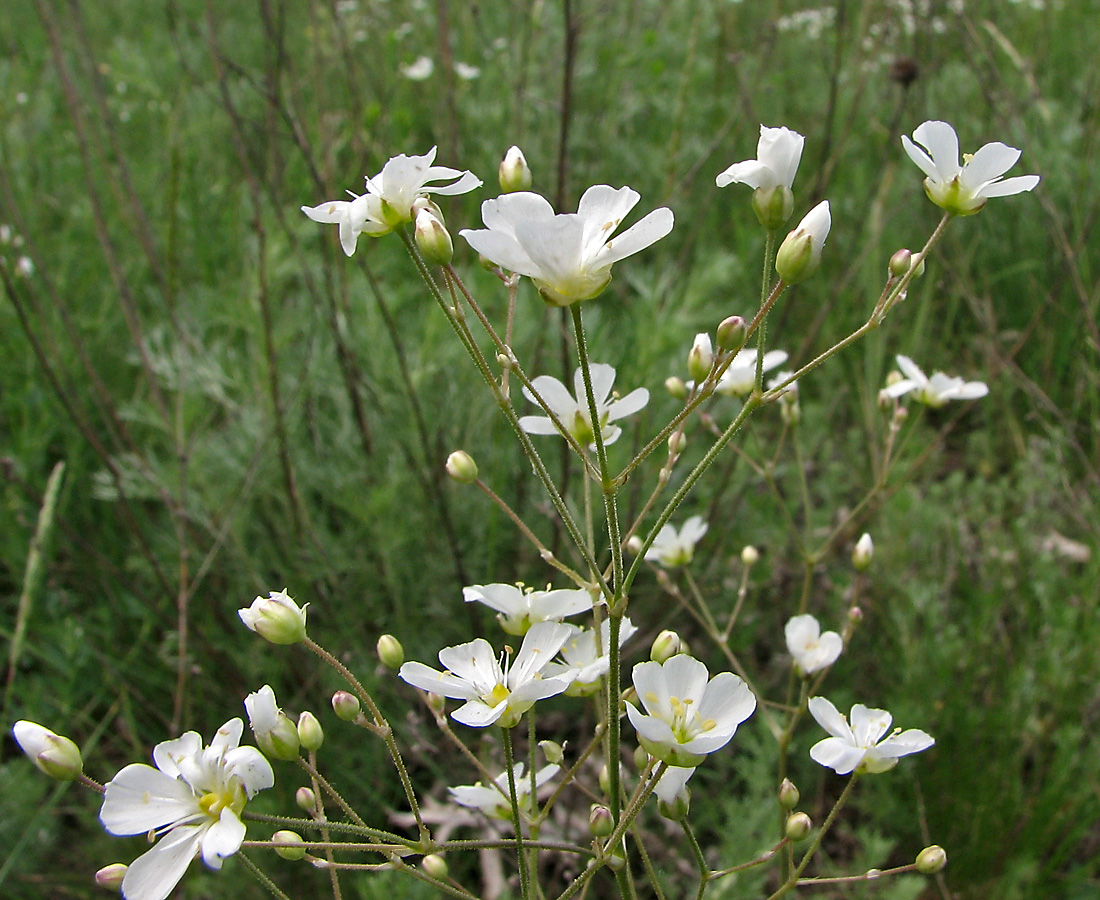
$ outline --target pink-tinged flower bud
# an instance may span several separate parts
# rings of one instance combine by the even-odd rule
[[[119,893],[121,889],[122,882],[128,868],[127,864],[115,863],[104,867],[98,870],[95,875],[95,883],[99,887],[112,892]]]
[[[787,819],[785,825],[785,834],[787,838],[796,843],[805,839],[809,834],[812,829],[812,821],[806,813],[802,812],[797,812],[790,815]]]
[[[524,155],[518,146],[512,146],[506,153],[498,168],[498,176],[501,189],[503,193],[509,193],[528,190],[531,186],[533,179],[532,174]]]
[[[854,625],[858,625],[862,623],[864,616],[862,609],[858,606],[854,606],[849,608],[847,615],[848,620]]]
[[[676,376],[672,376],[665,380],[665,387],[669,394],[676,399],[684,400],[687,395],[687,389],[686,385],[682,379]]]
[[[687,445],[687,440],[686,435],[681,431],[673,433],[669,438],[667,443],[670,454],[677,456],[683,453]]]
[[[316,809],[316,794],[311,788],[303,786],[296,791],[295,800],[297,806],[307,812],[313,813]]]
[[[395,671],[401,667],[405,659],[403,647],[395,636],[388,634],[383,634],[378,639],[376,648],[380,661],[388,668]]]
[[[541,740],[538,744],[547,762],[554,765],[561,765],[564,758],[564,749],[562,745],[552,740]]]
[[[478,480],[479,471],[476,463],[470,455],[464,451],[459,450],[451,453],[446,460],[445,467],[447,474],[455,481],[461,484],[473,484]]]
[[[272,834],[272,841],[275,845],[275,851],[281,858],[294,861],[303,859],[307,853],[302,837],[293,831],[282,830]]]
[[[663,630],[652,643],[650,658],[654,661],[662,664],[672,657],[685,652],[685,644],[676,632],[669,630]]]
[[[828,201],[822,201],[807,214],[796,229],[790,232],[781,245],[776,257],[775,268],[782,280],[788,284],[796,284],[810,277],[819,266],[822,249],[831,227],[831,215]]]
[[[608,837],[614,830],[615,822],[610,810],[606,806],[599,804],[593,804],[590,809],[589,822],[589,829],[591,834],[596,837]]]
[[[349,692],[341,690],[334,693],[331,701],[333,709],[338,718],[347,722],[354,722],[360,714],[361,706],[359,699]]]
[[[79,749],[73,741],[57,734],[36,723],[24,720],[15,723],[12,729],[13,736],[25,754],[41,772],[52,778],[62,781],[76,780],[82,773],[82,757]]]
[[[441,218],[429,209],[421,209],[416,215],[414,230],[414,238],[418,248],[425,259],[429,262],[439,265],[446,265],[450,263],[453,257],[453,242]]]
[[[794,205],[794,199],[792,190],[784,184],[774,186],[757,188],[752,195],[752,208],[762,226],[769,231],[775,231],[783,227],[792,216]]]
[[[753,545],[747,545],[742,550],[740,556],[742,563],[747,567],[751,567],[758,563],[760,558],[760,553]]]
[[[932,845],[923,849],[918,855],[915,862],[915,866],[918,872],[924,875],[935,875],[944,869],[947,863],[947,855],[944,849],[938,845]]]
[[[852,562],[857,571],[862,572],[868,569],[873,559],[874,549],[872,538],[868,533],[864,533],[857,542],[853,551],[852,558]]]
[[[447,863],[443,856],[439,854],[430,854],[423,857],[421,861],[421,867],[429,876],[438,880],[443,880],[447,878],[449,873],[449,868]]]
[[[724,351],[733,352],[739,351],[744,345],[747,337],[746,324],[743,317],[737,315],[728,317],[721,322],[717,329],[717,343],[719,348]]]
[[[920,254],[915,254],[904,248],[895,252],[891,257],[889,263],[889,272],[892,278],[900,278],[907,274],[914,265],[917,267],[914,273],[915,278],[924,274],[925,266],[924,260]]]
[[[688,356],[688,371],[691,377],[698,383],[703,381],[709,373],[712,367],[714,358],[712,344],[709,334],[701,333],[696,335],[693,344]]]
[[[780,807],[788,811],[793,809],[797,804],[800,798],[800,793],[798,789],[789,779],[785,778],[781,784],[778,793],[778,800]]]
[[[297,725],[297,730],[301,745],[308,751],[317,751],[324,742],[324,734],[322,726],[314,714],[308,711],[304,711],[300,714]]]
[[[300,608],[285,591],[270,592],[268,598],[256,597],[250,607],[238,610],[240,617],[246,626],[271,643],[288,645],[301,642],[306,639],[306,621],[308,604]]]

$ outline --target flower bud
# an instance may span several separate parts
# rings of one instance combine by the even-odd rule
[[[847,614],[848,621],[853,625],[857,625],[861,623],[864,617],[862,609],[858,606],[849,607]]]
[[[268,598],[256,597],[250,607],[238,610],[240,617],[246,626],[271,643],[280,644],[291,644],[298,643],[306,639],[306,620],[308,604],[300,608],[285,591],[270,592]]]
[[[790,232],[781,245],[776,257],[775,268],[781,279],[788,284],[799,283],[812,275],[819,265],[822,249],[831,227],[831,215],[828,201],[822,201],[807,214],[796,229]]]
[[[678,431],[669,436],[668,443],[668,447],[670,454],[677,455],[681,454],[685,450],[687,443],[686,435],[682,431]]]
[[[648,752],[640,745],[634,749],[633,757],[634,765],[638,771],[643,771],[648,763],[650,758]]]
[[[913,277],[919,277],[924,274],[925,266],[924,259],[918,254],[913,254],[910,250],[902,248],[892,255],[889,262],[889,272],[892,277],[897,278],[903,277],[915,264],[917,268]]]
[[[538,744],[547,762],[551,764],[558,765],[562,763],[564,756],[564,749],[561,744],[551,740],[541,740]]]
[[[591,834],[596,837],[607,837],[613,832],[615,823],[611,812],[606,806],[599,804],[593,804],[590,809],[589,820],[589,829]]]
[[[873,541],[871,537],[868,533],[864,533],[857,542],[853,551],[852,558],[852,562],[857,571],[862,572],[868,569],[872,561],[874,553]]]
[[[395,636],[388,634],[384,634],[379,637],[376,646],[376,651],[381,662],[388,668],[397,671],[404,662],[404,648]]]
[[[633,535],[626,541],[626,549],[635,556],[642,552],[642,550],[644,543],[643,539],[637,535]]]
[[[446,460],[445,468],[447,473],[452,479],[461,484],[472,484],[477,481],[479,472],[476,463],[470,455],[464,451],[459,450],[451,453]]]
[[[795,426],[799,424],[801,420],[801,408],[796,398],[794,401],[785,401],[786,395],[784,395],[784,402],[781,403],[780,410],[781,418],[782,422],[788,426]]]
[[[533,178],[524,155],[518,146],[512,146],[506,153],[498,168],[498,177],[502,193],[508,193],[528,190],[532,183]]]
[[[295,802],[299,808],[311,813],[315,811],[316,807],[316,797],[315,793],[311,788],[303,786],[296,791],[295,798]]]
[[[705,379],[711,370],[714,358],[712,344],[709,334],[700,333],[695,336],[693,344],[688,356],[688,371],[692,379],[699,383]]]
[[[306,854],[306,849],[303,845],[303,839],[295,832],[287,830],[282,830],[272,834],[272,841],[275,845],[275,852],[282,858],[288,860],[302,860]]]
[[[794,200],[793,193],[790,188],[782,184],[771,187],[755,189],[752,198],[752,208],[762,226],[769,231],[775,231],[783,227],[793,214]]]
[[[626,863],[625,852],[621,845],[617,847],[609,849],[604,858],[606,865],[614,872],[619,872],[625,867]]]
[[[280,710],[272,727],[263,731],[255,731],[256,743],[265,756],[285,761],[293,761],[299,757],[300,740],[297,728],[285,713]]]
[[[789,779],[785,778],[781,784],[778,793],[778,802],[782,809],[789,810],[793,809],[797,804],[800,798],[800,794],[797,788]]]
[[[683,380],[676,376],[672,376],[665,380],[665,387],[669,394],[676,399],[685,399],[687,395],[687,387]]]
[[[297,725],[297,730],[301,745],[308,751],[316,751],[321,747],[324,737],[322,726],[314,714],[308,711],[304,711],[300,714]]]
[[[760,552],[753,545],[747,545],[742,550],[740,556],[742,563],[747,567],[752,567],[760,560]]]
[[[652,643],[650,655],[651,660],[662,664],[675,655],[685,652],[685,644],[676,632],[669,630],[663,630]]]
[[[106,890],[118,893],[121,889],[122,882],[128,868],[126,864],[118,863],[114,863],[99,869],[94,876],[96,885]]]
[[[658,811],[661,816],[672,821],[683,821],[687,816],[690,810],[690,792],[686,788],[669,802],[658,797]]]
[[[598,778],[599,787],[606,796],[610,793],[610,777],[608,768],[605,764],[601,769]]]
[[[426,695],[426,702],[430,710],[437,715],[441,714],[445,708],[445,698],[441,695],[430,692]]]
[[[428,875],[437,880],[442,880],[447,878],[449,873],[449,868],[447,863],[443,856],[439,854],[430,854],[423,857],[421,861],[421,867]]]
[[[415,220],[414,237],[418,248],[425,259],[429,262],[441,265],[446,265],[450,263],[453,257],[453,242],[442,220],[430,209],[424,208],[417,212]]]
[[[334,693],[331,701],[333,709],[338,718],[343,721],[354,722],[359,716],[361,709],[360,701],[356,696],[346,691],[341,690]]]
[[[812,829],[812,821],[806,813],[802,812],[796,812],[787,817],[785,828],[785,834],[787,838],[796,843],[805,839],[809,834]]]
[[[745,319],[740,316],[730,316],[723,320],[717,328],[717,343],[719,348],[724,351],[734,352],[738,351],[744,346],[747,336]]]
[[[52,778],[62,781],[76,780],[82,773],[82,757],[79,749],[73,741],[66,737],[57,734],[36,723],[24,720],[15,723],[12,729],[13,735],[22,750],[40,771]]]
[[[947,855],[943,848],[938,845],[930,845],[922,850],[918,855],[915,862],[916,871],[924,875],[931,875],[936,874],[943,870],[947,863]]]

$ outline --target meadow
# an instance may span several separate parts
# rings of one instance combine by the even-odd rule
[[[757,307],[763,237],[736,186],[717,190],[714,175],[754,152],[760,125],[786,125],[807,136],[797,190],[800,213],[828,196],[834,223],[819,272],[773,310],[768,332],[797,361],[807,361],[864,322],[896,249],[920,246],[939,219],[899,141],[927,118],[951,121],[967,149],[998,139],[1024,151],[1015,173],[1041,174],[1040,187],[953,223],[896,315],[801,383],[798,437],[764,416],[684,508],[707,518],[715,548],[696,559],[691,575],[709,591],[737,595],[742,545],[759,548],[731,646],[771,684],[783,684],[789,666],[774,649],[795,597],[812,581],[813,608],[839,619],[859,590],[862,621],[833,674],[844,708],[862,697],[936,736],[935,748],[881,780],[868,779],[825,851],[839,872],[894,866],[931,842],[949,851],[943,875],[815,888],[803,897],[1100,899],[1100,240],[1100,62],[1096,54],[1097,0],[841,0],[829,7],[771,0],[525,0],[515,3],[136,0],[123,4],[21,0],[0,9],[0,624],[6,664],[0,766],[0,895],[27,899],[100,896],[91,874],[136,849],[99,829],[97,796],[35,776],[9,735],[13,721],[27,717],[74,737],[101,781],[181,730],[210,734],[266,681],[287,707],[324,712],[329,764],[361,808],[395,810],[404,799],[381,745],[342,743],[327,698],[342,684],[302,653],[249,640],[236,612],[256,595],[283,588],[310,607],[310,634],[363,676],[389,709],[419,789],[438,798],[455,777],[432,747],[431,722],[374,653],[379,633],[395,633],[415,660],[486,630],[492,614],[458,600],[467,584],[548,580],[537,552],[481,493],[449,481],[442,464],[452,450],[468,450],[500,495],[558,548],[565,539],[509,431],[396,240],[360,238],[355,256],[298,210],[338,196],[395,155],[439,150],[439,163],[478,173],[485,188],[445,200],[457,268],[500,317],[504,294],[456,232],[475,227],[505,150],[522,146],[538,190],[564,211],[592,184],[628,185],[677,216],[672,234],[617,270],[610,288],[584,307],[594,360],[615,365],[622,390],[645,384],[654,417],[680,408],[663,383],[685,373],[691,336]],[[763,805],[775,792],[763,728],[750,721],[738,735],[738,754],[699,775],[697,832],[720,854],[756,845]],[[897,353],[989,385],[989,397],[908,416],[887,470],[878,394]],[[514,341],[538,371],[569,377],[568,317],[521,285]],[[673,627],[704,654],[707,639],[653,575],[644,572],[630,595],[648,635]],[[266,897],[240,865],[215,873],[196,865],[173,897]],[[811,814],[827,807],[837,788],[800,745],[791,765]],[[383,874],[349,883],[349,897],[436,896],[430,888]],[[317,874],[288,863],[271,871],[290,896],[313,896]],[[874,535],[874,565],[857,580],[849,555],[862,531]],[[717,882],[707,897],[766,897],[759,880]],[[293,804],[294,778],[281,778],[257,807],[268,812]],[[544,444],[547,465],[580,492],[564,446]],[[624,424],[623,445],[639,448],[654,431],[645,419]],[[687,432],[689,458],[700,456],[710,426],[701,419]],[[641,484],[627,482],[622,501],[636,513],[646,498]],[[798,549],[824,541],[830,552],[804,567]]]

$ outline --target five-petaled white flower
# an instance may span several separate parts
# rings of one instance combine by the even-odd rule
[[[706,755],[724,747],[733,736],[738,725],[750,716],[756,707],[756,698],[742,680],[732,673],[721,673],[708,681],[709,673],[704,663],[680,653],[663,663],[651,661],[638,664],[633,668],[633,684],[646,715],[628,701],[626,711],[642,746],[651,756],[677,767],[694,767],[703,761]]]
[[[240,815],[247,801],[259,790],[273,786],[274,778],[270,764],[254,747],[238,747],[243,728],[242,720],[235,718],[222,725],[208,747],[203,748],[200,734],[190,731],[179,738],[158,744],[153,753],[156,768],[141,764],[126,765],[106,786],[100,818],[107,831],[113,835],[161,834],[158,842],[127,868],[121,891],[126,900],[165,900],[198,854],[210,868],[220,869],[223,859],[237,852],[246,833]]]
[[[738,352],[733,358],[729,366],[723,373],[716,388],[717,393],[732,396],[746,396],[751,393],[755,385],[757,357],[757,350],[753,348],[745,348]],[[764,353],[762,371],[767,372],[787,362],[788,355],[785,351],[773,350]]]
[[[602,678],[609,671],[610,619],[604,619],[598,630],[593,628],[586,629],[570,625],[571,634],[560,650],[561,662],[552,662],[544,671],[545,676],[570,675],[574,678],[565,692],[571,696],[590,696],[600,688]],[[620,648],[638,630],[625,616],[620,624],[619,643]]]
[[[903,355],[898,355],[896,359],[905,378],[883,389],[882,394],[887,397],[896,398],[911,393],[917,401],[932,408],[940,408],[951,400],[961,400],[976,399],[986,396],[989,390],[984,382],[965,382],[962,378],[949,376],[941,372],[935,372],[930,379],[911,359]]]
[[[615,189],[606,185],[596,185],[586,189],[575,214],[555,214],[552,205],[539,194],[523,191],[501,195],[482,204],[482,217],[487,229],[459,231],[473,249],[502,268],[531,278],[545,300],[553,306],[566,306],[598,296],[610,282],[612,264],[648,247],[671,232],[675,217],[667,207],[653,211],[616,238],[611,236],[641,197],[630,187]]]
[[[836,661],[843,649],[843,640],[839,634],[833,631],[821,632],[820,625],[814,616],[805,614],[792,617],[785,626],[785,636],[788,649],[794,659],[797,670],[804,675],[808,675],[830,666]]]
[[[686,565],[692,561],[695,546],[707,532],[708,526],[700,516],[692,516],[686,520],[679,530],[669,523],[664,524],[645,553],[645,559],[656,562],[667,569]]]
[[[956,132],[950,124],[940,121],[926,121],[915,129],[913,135],[916,144],[906,136],[902,136],[903,147],[908,156],[927,176],[924,182],[926,193],[934,203],[954,215],[970,215],[978,212],[985,204],[988,198],[1006,196],[1032,190],[1041,179],[1037,175],[1018,176],[1002,180],[1002,175],[1016,163],[1021,154],[1020,150],[998,142],[986,144],[972,155],[965,155],[963,165],[959,164],[959,144]]]
[[[532,380],[532,385],[571,436],[581,445],[594,449],[594,433],[585,390],[582,369],[576,368],[574,375],[574,397],[558,379],[551,376],[538,376]],[[649,402],[649,391],[644,388],[636,389],[620,399],[610,399],[616,374],[614,367],[606,364],[592,363],[590,367],[593,394],[605,447],[617,440],[621,433],[621,427],[609,424],[639,411]],[[527,433],[541,435],[552,435],[560,433],[554,422],[547,416],[524,416],[519,419],[519,426]],[[537,403],[534,395],[526,386],[523,392],[529,401]]]
[[[841,775],[852,773],[880,773],[896,766],[899,757],[923,751],[934,744],[934,739],[920,729],[896,730],[883,740],[892,722],[890,712],[857,704],[851,708],[851,723],[824,697],[814,697],[809,700],[809,710],[813,717],[831,736],[815,744],[810,751],[811,759]]]
[[[594,602],[589,591],[576,589],[538,590],[510,584],[469,585],[462,590],[465,602],[480,602],[497,611],[501,626],[507,633],[519,636],[524,635],[534,623],[542,621],[556,621],[591,609]]]
[[[434,147],[424,156],[399,155],[390,159],[379,174],[366,180],[366,192],[362,195],[349,194],[353,199],[349,201],[329,201],[314,207],[300,207],[313,221],[338,224],[341,246],[347,257],[353,254],[360,233],[376,236],[387,234],[399,225],[414,220],[413,203],[429,194],[454,195],[468,192],[480,186],[483,182],[470,172],[432,165],[438,148]],[[429,182],[454,178],[450,184],[429,186]]]
[[[716,177],[717,187],[724,187],[732,183],[743,183],[755,189],[767,189],[779,186],[791,189],[803,150],[805,140],[803,136],[785,127],[769,127],[761,125],[757,151],[757,159],[744,161],[732,165]]]
[[[502,667],[491,645],[482,638],[441,650],[437,656],[446,671],[440,672],[420,662],[406,662],[399,671],[399,676],[408,683],[423,690],[450,698],[465,700],[465,704],[451,714],[455,720],[470,727],[485,727],[496,723],[504,727],[514,727],[537,700],[563,693],[572,679],[572,673],[543,678],[542,672],[572,633],[570,627],[559,623],[539,622],[529,629],[514,660]]]
[[[495,786],[487,786],[479,782],[473,785],[465,785],[447,788],[452,800],[459,805],[469,808],[477,809],[491,818],[511,820],[512,816],[508,775],[506,770],[492,780]],[[517,804],[521,810],[530,811],[532,804],[530,779],[524,777],[525,769],[524,763],[520,762],[513,767],[513,776],[515,781]],[[552,779],[561,769],[558,765],[551,764],[538,771],[535,776],[536,789],[541,787]]]

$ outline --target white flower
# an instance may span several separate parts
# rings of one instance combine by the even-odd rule
[[[570,434],[582,445],[594,449],[594,434],[585,391],[582,370],[578,367],[573,375],[575,396],[557,379],[550,376],[538,376],[532,380],[532,385]],[[590,367],[590,378],[604,445],[609,445],[620,437],[622,428],[609,424],[639,411],[648,403],[649,393],[646,388],[638,388],[622,398],[609,400],[616,375],[614,367],[606,364],[592,363]],[[524,416],[519,419],[520,428],[531,434],[554,435],[559,433],[553,421],[546,416]],[[524,395],[530,402],[537,402],[530,390],[524,387]]]
[[[588,591],[566,589],[539,591],[514,585],[498,583],[489,585],[476,585],[463,588],[463,595],[466,602],[480,602],[497,611],[502,628],[511,635],[524,635],[534,623],[542,621],[556,621],[591,609],[593,604],[592,596]]]
[[[478,78],[481,72],[480,68],[460,61],[456,61],[453,66],[453,70],[459,79],[468,81]]]
[[[719,380],[716,391],[725,395],[746,396],[751,393],[755,385],[757,354],[757,350],[753,348],[746,348],[737,353]],[[774,350],[765,352],[763,359],[763,372],[767,372],[787,362],[788,355],[785,351]]]
[[[504,194],[481,204],[485,230],[461,230],[461,234],[475,250],[502,268],[531,278],[545,300],[554,306],[564,306],[597,297],[611,281],[611,268],[614,263],[648,247],[668,234],[673,226],[673,213],[667,208],[656,209],[616,238],[610,237],[641,197],[629,187],[618,189],[596,184],[586,190],[580,201],[577,214],[556,214],[550,203],[540,195],[524,191]]]
[[[922,730],[912,729],[902,732],[897,728],[883,741],[892,721],[891,715],[885,710],[868,708],[858,703],[851,708],[851,726],[830,701],[820,696],[809,699],[809,710],[816,721],[832,736],[817,743],[810,750],[811,759],[841,775],[884,772],[896,765],[899,757],[923,751],[934,744],[934,739]]]
[[[412,63],[398,67],[400,72],[405,77],[414,81],[423,81],[430,77],[434,71],[434,62],[429,56],[420,56]]]
[[[651,661],[638,664],[633,668],[633,683],[638,697],[648,714],[644,714],[628,701],[626,711],[642,746],[652,756],[677,767],[693,767],[702,762],[706,755],[725,746],[733,736],[738,725],[750,716],[756,707],[756,698],[738,675],[725,672],[708,681],[709,673],[704,664],[689,656],[681,654],[672,657],[663,664]]]
[[[964,382],[963,378],[948,376],[941,372],[936,372],[929,379],[911,359],[903,355],[898,355],[896,359],[905,378],[883,389],[882,394],[891,398],[896,398],[912,392],[917,401],[935,409],[944,406],[949,400],[963,400],[980,398],[988,395],[988,386],[981,382]]]
[[[659,531],[645,554],[645,560],[655,561],[665,568],[672,568],[686,565],[692,561],[695,546],[707,532],[708,526],[699,515],[688,518],[679,530],[667,522]]]
[[[807,213],[796,228],[787,235],[777,252],[775,263],[776,271],[787,284],[795,284],[808,278],[818,267],[824,244],[831,228],[831,215],[829,202],[825,199]]]
[[[571,696],[592,696],[600,687],[602,678],[609,671],[610,620],[605,619],[598,629],[586,629],[570,625],[571,635],[562,646],[560,654],[564,662],[553,662],[544,669],[545,676],[570,675],[574,678],[565,693]],[[620,624],[619,643],[620,648],[638,630],[625,616]]]
[[[469,808],[477,809],[491,818],[510,820],[512,816],[508,775],[506,771],[493,779],[494,786],[485,786],[479,782],[473,785],[466,785],[447,788],[452,800],[459,805]],[[513,768],[517,800],[517,804],[521,810],[531,810],[531,780],[524,777],[525,764],[519,761]],[[536,790],[548,782],[560,771],[560,766],[551,764],[536,772]]]
[[[452,195],[466,193],[480,186],[483,182],[470,172],[432,165],[438,148],[434,147],[424,156],[408,156],[401,154],[390,159],[379,174],[366,180],[366,193],[360,196],[351,193],[352,201],[330,201],[315,207],[300,207],[313,221],[339,224],[341,245],[346,255],[352,256],[360,233],[376,236],[385,235],[399,225],[414,220],[413,203],[429,194]],[[429,182],[454,178],[450,184],[428,186]]]
[[[259,790],[273,786],[274,778],[270,763],[253,747],[238,747],[243,728],[242,720],[234,718],[220,728],[209,746],[204,748],[199,733],[189,732],[177,739],[158,744],[153,753],[156,769],[139,763],[124,767],[106,786],[100,818],[106,830],[115,835],[160,834],[160,840],[128,867],[121,887],[126,900],[164,900],[179,881],[193,859],[200,854],[207,865],[218,870],[224,859],[238,851],[246,832],[240,815],[247,801]]]
[[[964,156],[963,166],[959,164],[959,146],[957,134],[952,126],[942,121],[926,121],[915,129],[913,137],[923,150],[903,135],[902,141],[906,154],[927,176],[924,182],[926,193],[935,204],[955,215],[970,215],[978,212],[990,197],[1006,196],[1032,190],[1041,179],[1035,175],[1019,176],[1002,180],[1001,176],[1017,162],[1022,151],[999,142],[987,143],[974,154]]]
[[[514,727],[535,701],[562,693],[569,686],[572,675],[542,678],[542,672],[572,633],[568,625],[541,621],[531,626],[515,659],[503,668],[489,643],[482,638],[441,650],[438,657],[445,670],[441,672],[418,662],[406,662],[399,671],[399,676],[408,683],[423,690],[467,702],[451,715],[455,720],[472,727],[485,727],[499,722],[502,727]]]
[[[716,183],[718,187],[724,187],[732,183],[742,183],[756,189],[767,189],[779,186],[791,189],[801,157],[805,140],[803,136],[785,127],[768,127],[761,125],[757,151],[757,159],[736,163],[717,176]]]
[[[821,632],[819,623],[814,616],[806,614],[793,617],[785,625],[785,635],[787,647],[794,659],[797,668],[803,675],[808,675],[830,666],[836,661],[843,649],[843,641],[840,635],[833,631]]]
[[[239,609],[239,616],[246,626],[274,644],[291,644],[300,642],[306,638],[306,624],[308,603],[300,609],[293,599],[284,591],[270,592],[268,598],[256,597],[250,607]]]

